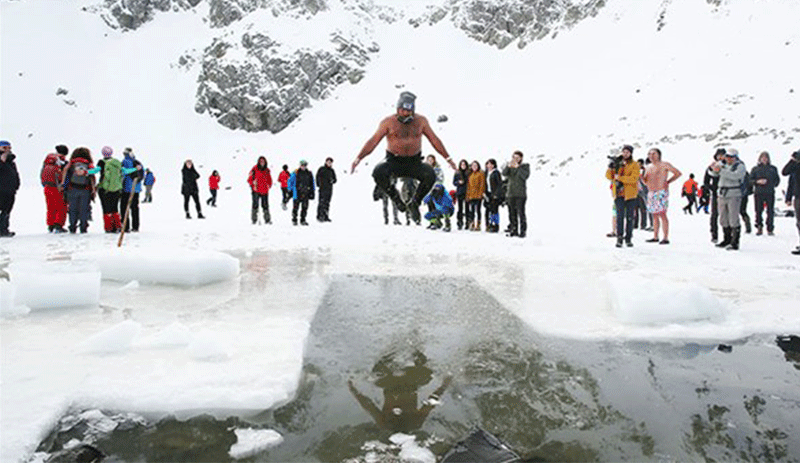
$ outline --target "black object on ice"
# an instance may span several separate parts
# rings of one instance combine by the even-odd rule
[[[106,455],[101,451],[95,447],[87,444],[81,444],[81,445],[65,450],[60,451],[50,456],[46,461],[46,463],[98,463],[105,459]]]
[[[777,342],[778,347],[786,353],[800,354],[800,337],[793,335],[782,335],[777,337],[776,344]]]
[[[732,352],[732,346],[730,345],[723,344],[719,344],[717,349],[722,352],[727,353],[728,353]]]
[[[444,456],[441,463],[475,462],[490,463],[518,463],[522,462],[521,458],[503,442],[493,435],[486,431],[480,428],[476,428],[464,439],[455,444]]]

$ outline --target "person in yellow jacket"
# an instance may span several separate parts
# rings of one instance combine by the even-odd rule
[[[633,215],[638,193],[638,182],[640,174],[640,166],[632,157],[634,147],[630,145],[624,145],[621,152],[621,159],[616,169],[610,166],[606,173],[606,178],[614,182],[614,188],[617,224],[616,229],[616,247],[622,247],[624,241],[628,247],[632,247]]]

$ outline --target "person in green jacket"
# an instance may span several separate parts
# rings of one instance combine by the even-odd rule
[[[510,227],[507,236],[524,238],[526,236],[527,224],[525,209],[526,205],[527,193],[526,181],[530,175],[530,168],[529,164],[523,162],[523,153],[517,149],[512,155],[511,161],[503,168],[502,175],[508,179],[508,185],[506,199],[509,210]]]

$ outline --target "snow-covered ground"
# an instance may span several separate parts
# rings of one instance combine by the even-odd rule
[[[649,234],[637,231],[632,249],[616,249],[608,238],[611,203],[605,175],[605,155],[623,143],[635,143],[637,159],[655,142],[682,172],[700,177],[720,139],[705,140],[727,122],[753,136],[723,143],[738,147],[749,167],[763,149],[781,166],[798,144],[800,121],[793,61],[798,54],[800,6],[793,2],[744,0],[717,10],[701,1],[675,0],[669,4],[665,27],[656,34],[660,2],[612,2],[597,15],[570,31],[519,50],[513,46],[500,51],[473,41],[447,23],[415,28],[400,23],[375,29],[382,50],[359,85],[342,87],[278,135],[231,132],[193,111],[196,71],[175,67],[179,55],[210,43],[200,11],[161,14],[134,33],[109,30],[97,16],[80,10],[83,2],[2,1],[0,138],[12,141],[23,182],[11,220],[17,237],[0,242],[0,257],[12,279],[0,285],[3,317],[0,321],[0,419],[2,462],[24,459],[69,406],[184,413],[262,409],[289,399],[298,385],[307,330],[331,276],[344,274],[465,276],[472,279],[534,329],[546,335],[584,339],[732,340],[756,333],[800,332],[798,258],[788,253],[799,241],[793,219],[777,218],[775,237],[744,235],[741,252],[723,252],[710,244],[707,216],[682,216],[678,185],[672,187],[671,246],[646,245]],[[384,227],[379,203],[371,202],[371,168],[382,156],[382,145],[350,176],[348,166],[382,117],[391,112],[400,87],[418,94],[418,111],[433,120],[445,113],[450,121],[433,125],[454,158],[507,161],[514,149],[522,149],[535,171],[529,182],[529,237],[523,240],[472,232],[435,233],[416,227]],[[158,178],[152,204],[143,204],[141,233],[128,235],[121,251],[114,237],[100,233],[99,203],[88,236],[45,234],[44,198],[37,179],[43,157],[58,143],[92,148],[131,146]],[[273,226],[250,225],[246,173],[261,154],[266,155],[276,177],[280,165],[308,158],[313,169],[331,155],[338,175],[329,223],[294,228],[272,192]],[[204,179],[216,168],[223,178],[217,209],[205,208],[206,221],[183,219],[178,172],[185,158],[194,158]],[[170,280],[169,275],[185,276],[193,271],[210,283],[191,287],[192,279]],[[56,89],[67,88],[75,106],[65,104]]]

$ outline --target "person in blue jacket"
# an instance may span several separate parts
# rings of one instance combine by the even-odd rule
[[[293,225],[298,225],[298,209],[300,209],[300,224],[306,226],[308,225],[306,218],[309,200],[314,199],[315,193],[314,175],[308,169],[308,164],[305,160],[301,160],[299,168],[292,173],[287,183],[288,188],[292,193],[293,197],[292,220]]]
[[[143,199],[142,203],[152,203],[152,189],[156,180],[154,174],[150,169],[146,169],[144,177],[145,195],[144,199]]]
[[[130,197],[130,206],[129,219],[125,224],[125,232],[133,231],[138,233],[140,224],[139,217],[139,194],[141,191],[144,166],[138,161],[130,147],[126,147],[123,152],[124,156],[122,163],[123,169],[135,168],[135,171],[123,177],[123,192],[120,198],[120,209],[121,213],[125,214]],[[131,196],[132,190],[134,194]]]
[[[445,190],[443,186],[440,184],[435,186],[429,194],[423,199],[423,203],[429,205],[431,210],[425,214],[425,218],[431,222],[429,229],[436,230],[442,228],[442,219],[444,219],[444,226],[443,231],[448,232],[451,230],[450,218],[454,212],[454,208],[452,198]]]

